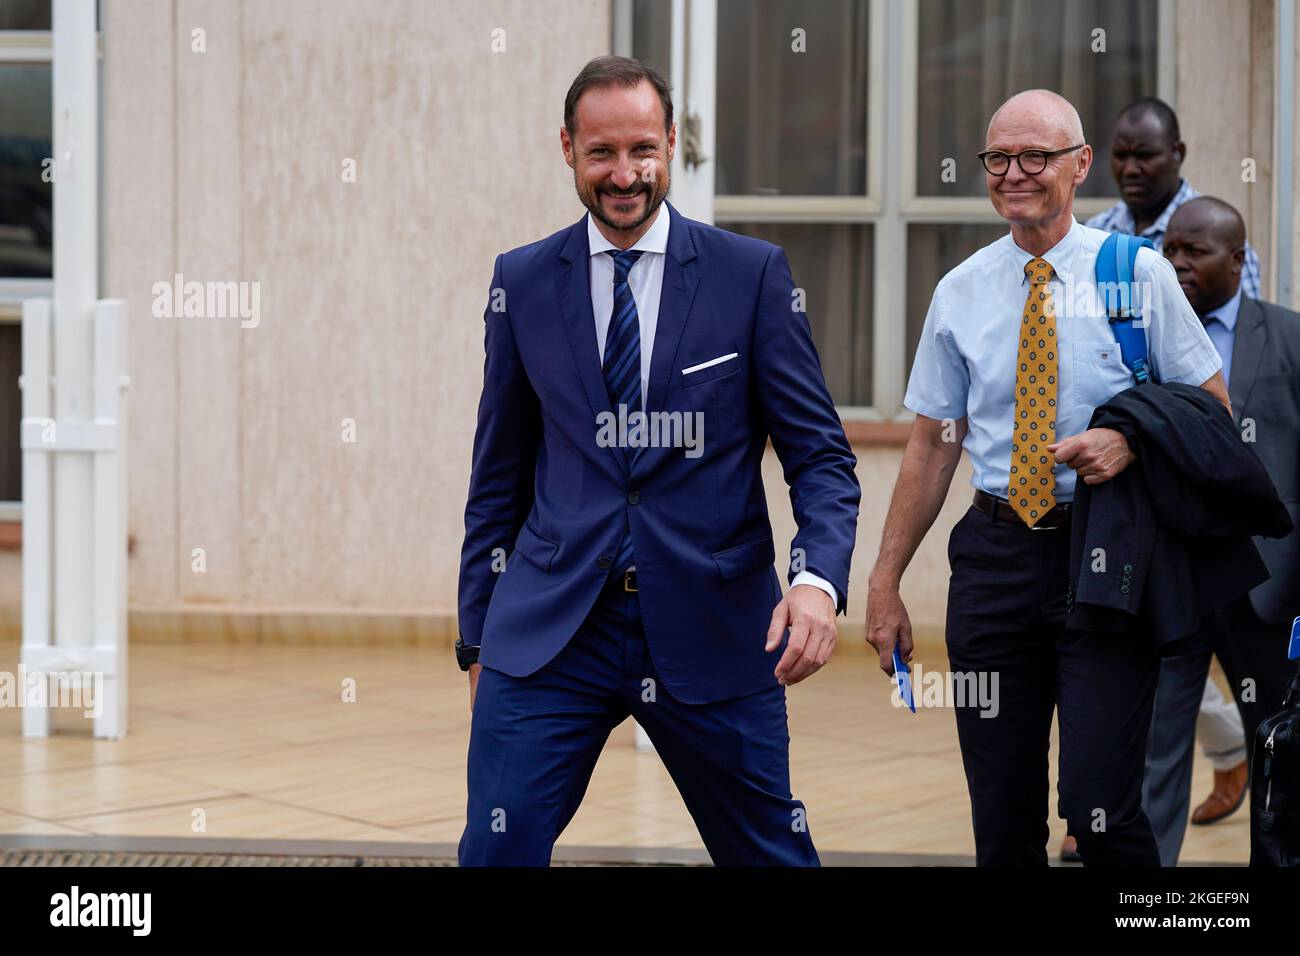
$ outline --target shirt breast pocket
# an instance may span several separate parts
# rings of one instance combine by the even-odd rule
[[[1117,342],[1093,342],[1089,343],[1074,343],[1072,368],[1074,399],[1077,403],[1092,408],[1099,406],[1134,383],[1131,371],[1124,365],[1120,348]]]

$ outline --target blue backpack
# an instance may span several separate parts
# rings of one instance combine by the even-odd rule
[[[1108,319],[1121,350],[1122,361],[1133,373],[1139,385],[1152,380],[1148,359],[1145,327],[1134,327],[1134,321],[1142,319],[1139,311],[1134,308],[1132,290],[1134,267],[1138,252],[1143,246],[1154,249],[1153,243],[1149,239],[1113,232],[1104,242],[1096,260],[1095,274],[1099,290],[1114,289],[1118,295],[1107,297]]]

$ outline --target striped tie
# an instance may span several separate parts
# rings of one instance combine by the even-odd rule
[[[612,314],[606,337],[603,364],[603,372],[612,408],[617,416],[619,404],[627,406],[628,415],[641,409],[641,360],[639,318],[628,279],[629,271],[642,253],[639,249],[612,253],[615,269],[613,289],[614,293]],[[633,549],[630,527],[626,527],[614,568],[617,573],[632,565]],[[631,453],[634,459],[639,449],[633,449]]]

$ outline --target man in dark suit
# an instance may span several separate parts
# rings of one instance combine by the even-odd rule
[[[1221,356],[1233,412],[1244,441],[1251,442],[1295,524],[1300,525],[1300,314],[1247,296],[1240,287],[1247,238],[1244,223],[1235,208],[1214,197],[1188,200],[1170,219],[1162,250],[1174,267],[1183,290]],[[1281,538],[1255,538],[1271,578],[1231,604],[1209,624],[1210,649],[1162,660],[1148,752],[1143,804],[1156,835],[1164,866],[1177,863],[1187,822],[1196,720],[1212,650],[1223,665],[1241,716],[1248,748],[1260,721],[1280,707],[1287,682],[1294,670],[1285,657],[1290,620],[1300,612],[1300,532]]]
[[[473,719],[469,749],[467,824],[459,847],[462,865],[546,865],[555,840],[576,812],[609,731],[630,715],[645,729],[681,792],[715,864],[817,865],[804,808],[790,793],[785,689],[826,664],[845,603],[860,493],[853,456],[832,403],[782,249],[691,221],[665,202],[675,138],[669,87],[654,69],[622,57],[601,57],[584,67],[567,95],[561,145],[588,216],[552,236],[497,257],[486,319],[486,365],[475,440],[460,577],[458,659],[470,674]],[[790,591],[782,598],[761,470],[768,438],[784,466],[798,531],[793,543]]]

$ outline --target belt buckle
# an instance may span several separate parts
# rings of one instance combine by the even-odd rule
[[[1030,528],[1035,531],[1052,530],[1061,530],[1064,526],[1063,518],[1064,520],[1065,513],[1061,513],[1058,517],[1056,524],[1047,525],[1041,524],[1036,524]],[[1043,519],[1046,519],[1046,514]]]
[[[639,589],[635,586],[636,578],[636,574],[635,569],[629,569],[624,572],[623,585],[624,592],[631,593],[636,593]]]

